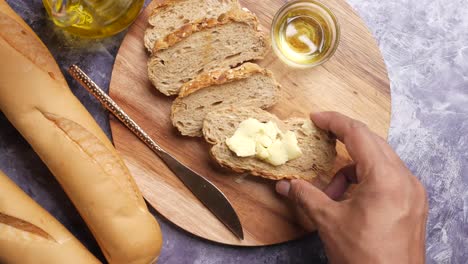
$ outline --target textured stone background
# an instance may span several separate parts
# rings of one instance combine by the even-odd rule
[[[427,263],[468,263],[468,47],[468,0],[349,0],[350,4],[356,9],[366,22],[379,44],[387,65],[392,85],[392,120],[389,141],[414,173],[421,179],[429,194],[430,212],[427,230]],[[214,244],[192,237],[157,216],[161,223],[164,235],[164,246],[159,263],[325,263],[326,259],[319,238],[314,234],[302,240],[276,246],[256,248],[235,248]],[[0,168],[12,178],[31,196],[61,221],[94,253],[102,258],[94,241],[70,202],[46,168],[24,140],[0,112]],[[72,63],[79,63],[99,85],[107,88],[115,54],[124,34],[102,41],[78,41],[64,35],[48,22],[40,0],[7,0],[39,35],[53,53],[63,70]],[[74,82],[67,78],[73,91],[94,116],[105,131],[109,134],[108,118],[97,102]]]

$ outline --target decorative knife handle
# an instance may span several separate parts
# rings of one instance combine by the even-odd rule
[[[154,140],[132,119],[126,114],[124,110],[119,107],[113,100],[76,65],[72,65],[69,69],[69,73],[71,74],[73,78],[80,82],[80,84],[84,87],[96,98],[100,101],[103,106],[115,116],[128,128],[140,139],[149,147],[157,153],[161,155],[162,154],[167,154],[160,146],[156,144]]]

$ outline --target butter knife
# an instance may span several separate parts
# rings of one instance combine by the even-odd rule
[[[184,165],[163,149],[132,119],[95,83],[76,65],[72,65],[69,69],[71,76],[76,80],[96,98],[97,98],[104,107],[117,118],[132,132],[152,150],[183,183],[236,237],[242,240],[244,240],[243,229],[238,216],[228,199],[214,184],[199,174]]]

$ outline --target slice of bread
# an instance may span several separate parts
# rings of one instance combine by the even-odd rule
[[[163,38],[170,33],[180,28],[184,25],[190,23],[194,23],[205,18],[209,19],[216,18],[232,9],[237,8],[239,10],[240,6],[237,0],[166,0],[157,6],[153,11],[148,21],[150,25],[146,30],[144,38],[145,47],[151,52],[157,40]]]
[[[203,124],[203,133],[206,141],[214,145],[210,152],[215,161],[224,167],[227,167],[237,172],[247,172],[253,175],[275,180],[284,179],[293,179],[297,178],[301,179],[310,180],[319,175],[328,172],[332,169],[336,155],[335,145],[336,141],[330,134],[316,127],[309,119],[301,118],[292,118],[282,121],[270,113],[259,108],[251,107],[239,107],[235,108],[224,108],[216,110],[207,114]],[[288,161],[285,165],[275,166],[271,165],[254,157],[247,157],[243,158],[237,157],[235,153],[231,151],[225,143],[226,139],[232,136],[240,123],[249,118],[254,118],[262,122],[266,122],[271,121],[276,123],[280,129],[284,132],[288,130],[295,132],[299,146],[303,154],[299,158]]]
[[[209,73],[199,75],[193,80],[185,84],[181,89],[179,96],[173,103],[171,117],[174,126],[185,136],[202,136],[203,121],[207,113],[217,109],[229,106],[253,106],[261,108],[268,108],[276,103],[280,95],[280,86],[276,81],[271,72],[253,63],[246,63],[234,69],[213,71]]]
[[[263,33],[259,31],[257,18],[250,12],[239,10],[233,10],[217,19],[208,19],[196,24],[188,24],[157,42],[154,47],[153,53],[148,63],[148,71],[149,77],[155,87],[165,95],[176,95],[183,84],[194,79],[197,75],[219,69],[228,69],[247,61],[264,58],[269,42]]]

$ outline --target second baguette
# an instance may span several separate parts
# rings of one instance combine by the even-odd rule
[[[0,170],[0,263],[5,264],[35,264],[39,263],[50,264],[95,264],[100,263],[67,229],[28,196],[5,175]]]

